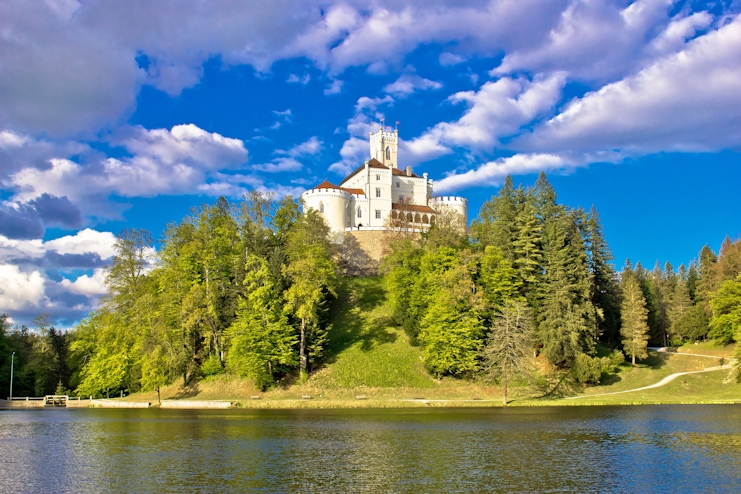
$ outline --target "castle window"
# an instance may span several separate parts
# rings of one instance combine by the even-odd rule
[[[362,210],[359,206],[357,209],[357,218],[362,218]]]
[[[399,195],[398,198],[398,202],[400,203],[404,203],[405,201],[405,196],[403,195]]]
[[[396,183],[396,187],[398,188],[400,187],[400,183],[398,180]]]
[[[380,198],[381,196],[381,190],[380,188],[376,188],[375,190],[376,192],[375,196],[376,198]]]
[[[380,176],[378,173],[376,176],[376,180],[379,181],[380,181]]]
[[[390,160],[391,158],[391,151],[389,146],[387,146],[386,151],[386,160]]]
[[[324,206],[323,202],[320,202],[319,208],[319,212],[322,213],[324,213]]]
[[[381,210],[375,210],[375,218],[377,219],[381,219]]]

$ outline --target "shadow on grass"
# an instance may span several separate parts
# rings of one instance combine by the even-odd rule
[[[183,399],[190,398],[196,396],[199,392],[199,388],[198,381],[194,381],[184,386],[181,386],[177,391],[170,399]]]
[[[329,341],[326,352],[326,363],[333,363],[340,353],[350,347],[359,343],[362,351],[366,352],[381,344],[395,342],[398,334],[387,329],[394,324],[389,317],[382,314],[373,314],[376,310],[382,307],[386,301],[386,292],[379,277],[365,277],[363,278],[345,278],[332,311],[333,326],[328,335]]]

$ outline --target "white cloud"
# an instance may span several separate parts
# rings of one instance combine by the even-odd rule
[[[434,90],[442,88],[442,83],[434,81],[412,74],[403,74],[394,82],[384,87],[385,92],[398,97],[406,97],[418,90]]]
[[[461,63],[465,61],[465,58],[460,55],[448,52],[443,52],[439,57],[439,63],[443,66],[453,66]]]
[[[741,146],[741,16],[737,16],[732,22],[690,42],[685,50],[659,60],[632,76],[618,82],[607,85],[574,101],[558,115],[537,127],[531,135],[525,135],[514,144],[519,149],[542,152],[619,150],[626,153],[647,153],[659,151],[707,151]]]
[[[675,0],[637,0],[626,7],[626,2],[613,1],[573,0],[561,14],[558,24],[551,29],[546,40],[536,45],[510,51],[505,56],[500,66],[492,70],[492,75],[503,75],[522,70],[541,72],[568,71],[572,78],[591,80],[613,80],[623,77],[640,65],[641,56],[646,46],[646,41],[658,27],[664,26],[670,22],[669,11]]]
[[[311,80],[311,76],[309,74],[305,74],[305,75],[300,77],[297,75],[292,73],[285,82],[290,83],[301,83],[302,85],[306,85]]]
[[[131,153],[131,157],[109,158],[100,163],[84,165],[65,159],[52,159],[48,169],[25,168],[11,175],[9,183],[16,191],[14,199],[25,202],[46,193],[59,197],[65,196],[91,214],[95,212],[104,216],[105,212],[98,209],[101,199],[113,194],[129,197],[150,197],[162,194],[182,194],[195,193],[210,174],[242,164],[247,160],[247,151],[242,141],[207,132],[191,124],[174,126],[171,130],[163,129],[147,130],[137,126],[117,142]]]
[[[98,298],[108,292],[105,285],[106,273],[104,269],[96,269],[92,276],[84,275],[79,276],[74,282],[64,278],[59,284],[63,289],[69,292],[94,298]]]
[[[367,139],[363,139],[356,137],[351,137],[344,142],[340,152],[341,160],[329,166],[329,170],[337,173],[341,175],[346,175],[370,158],[369,151],[369,145]]]
[[[339,94],[342,90],[343,84],[344,86],[344,81],[336,79],[330,83],[324,91],[324,94],[327,95]]]
[[[466,188],[475,187],[495,186],[500,185],[504,178],[509,174],[517,175],[551,170],[562,169],[575,166],[575,164],[558,155],[546,154],[519,154],[511,157],[500,159],[483,164],[475,169],[459,174],[452,174],[435,183],[434,187],[435,193],[446,193]]]
[[[302,163],[291,157],[280,157],[273,160],[272,162],[263,164],[257,164],[252,166],[253,169],[270,173],[275,173],[287,171],[297,171],[302,169],[303,167]]]
[[[499,143],[499,139],[516,134],[522,126],[551,111],[560,98],[562,88],[565,82],[565,74],[557,73],[547,77],[538,77],[533,81],[522,79],[505,78],[486,83],[477,91],[458,92],[447,98],[454,103],[462,102],[468,104],[468,109],[461,118],[454,122],[443,122],[436,125],[421,136],[408,142],[404,148],[410,159],[427,159],[450,152],[449,146],[458,146],[484,150],[490,150]]]
[[[69,235],[44,242],[42,247],[46,250],[52,250],[62,254],[72,254],[95,253],[99,255],[102,259],[112,258],[115,254],[114,246],[116,242],[115,236],[110,232],[101,232],[87,228],[77,232],[75,235]]]
[[[300,156],[315,155],[321,151],[323,143],[317,136],[312,136],[310,139],[293,147],[286,151],[282,150],[275,151],[278,154],[287,154],[287,155],[295,158]]]
[[[5,310],[15,310],[22,309],[30,305],[39,305],[44,297],[44,279],[39,271],[23,272],[18,266],[7,264],[0,264],[0,306]]]

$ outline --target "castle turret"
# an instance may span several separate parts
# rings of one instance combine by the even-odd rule
[[[464,227],[467,231],[468,219],[468,202],[466,198],[455,196],[440,196],[436,197],[433,197],[428,204],[439,213],[442,213],[446,208],[459,214],[463,221]]]
[[[317,210],[324,218],[331,231],[332,239],[333,243],[342,243],[343,234],[345,230],[349,225],[350,206],[352,199],[351,193],[326,181],[314,188],[306,191],[301,196],[306,207]]]
[[[383,129],[383,120],[382,124],[378,131],[370,134],[370,156],[389,168],[398,168],[398,129],[392,131]]]

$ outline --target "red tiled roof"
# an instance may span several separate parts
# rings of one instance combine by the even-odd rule
[[[431,213],[435,214],[437,213],[434,209],[429,206],[418,205],[408,204],[404,204],[392,203],[392,209],[394,210],[411,211],[418,212]]]
[[[405,170],[401,170],[397,168],[388,167],[382,164],[381,162],[374,158],[371,158],[368,162],[369,168],[382,169],[387,169],[391,168],[392,174],[396,176],[407,176]],[[351,173],[340,182],[340,184],[347,182],[347,181],[365,168],[365,163]],[[414,178],[421,178],[417,175],[413,173],[410,176]]]
[[[326,180],[321,183],[311,190],[318,189],[336,189],[345,191],[351,194],[355,194],[364,195],[364,190],[357,188],[345,188],[334,185]]]

